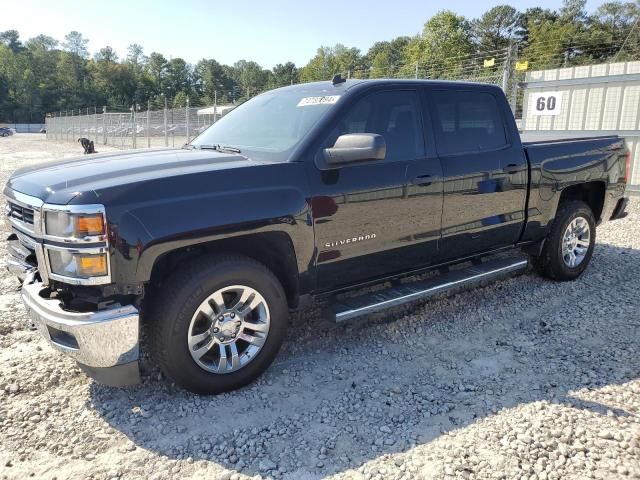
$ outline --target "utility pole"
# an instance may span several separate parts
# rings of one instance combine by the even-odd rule
[[[166,95],[162,94],[164,98],[164,114],[163,118],[164,126],[164,131],[165,147],[168,147],[168,142],[167,121],[167,99]]]
[[[515,43],[512,44],[513,52],[513,59],[512,63],[514,66],[514,75],[512,83],[513,83],[512,88],[511,102],[512,110],[515,117],[517,108],[518,92],[518,77],[517,72],[515,69],[518,62],[518,45]]]
[[[136,104],[134,103],[131,108],[132,113],[131,118],[132,128],[132,148],[135,149],[136,147],[137,126],[136,123]]]
[[[107,107],[103,106],[102,122],[103,134],[103,144],[107,146],[107,130],[106,125]]]
[[[147,111],[146,120],[146,126],[147,144],[147,148],[150,148],[150,100],[148,99]]]
[[[415,79],[418,79],[418,76],[419,64],[420,63],[416,62],[415,69]]]
[[[186,142],[188,145],[190,138],[190,128],[189,107],[189,99],[187,96],[186,107]]]
[[[505,64],[503,69],[502,88],[505,93],[505,95],[508,90],[508,86],[510,69],[511,59],[511,44],[507,49],[507,54]]]

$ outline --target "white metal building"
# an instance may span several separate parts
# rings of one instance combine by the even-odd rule
[[[529,72],[526,78],[526,87],[523,106],[523,130],[528,138],[573,137],[601,135],[609,133],[624,136],[632,153],[632,166],[630,183],[636,190],[640,188],[640,61],[626,62],[573,67]]]

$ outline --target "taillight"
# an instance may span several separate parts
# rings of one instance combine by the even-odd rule
[[[625,172],[624,176],[623,181],[626,185],[628,183],[630,179],[631,167],[631,152],[627,151],[625,155]]]

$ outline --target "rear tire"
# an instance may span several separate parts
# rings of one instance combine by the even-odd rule
[[[589,265],[594,249],[596,234],[596,225],[593,213],[589,206],[581,201],[569,201],[560,205],[549,234],[547,237],[540,256],[531,258],[531,262],[537,272],[541,275],[559,281],[570,281],[579,277]]]
[[[250,258],[236,255],[218,256],[198,259],[177,272],[154,298],[149,325],[152,353],[164,374],[186,389],[198,394],[215,394],[237,389],[253,381],[267,369],[277,354],[285,336],[288,318],[288,308],[284,291],[276,276],[263,265]]]

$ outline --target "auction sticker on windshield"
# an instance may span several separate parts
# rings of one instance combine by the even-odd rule
[[[333,96],[328,96],[306,97],[302,98],[297,105],[299,107],[316,105],[320,105],[335,104],[341,96],[335,95]]]

